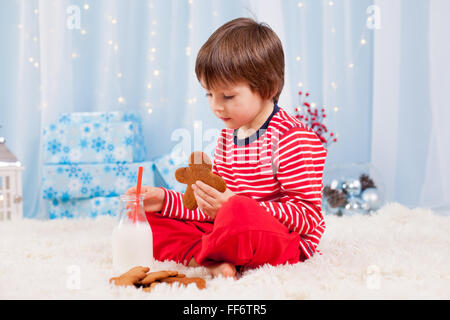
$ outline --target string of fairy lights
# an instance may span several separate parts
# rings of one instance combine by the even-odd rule
[[[147,61],[150,65],[148,75],[143,86],[146,90],[142,105],[149,115],[153,112],[152,90],[155,86],[155,83],[161,79],[162,72],[158,67],[158,61],[157,59],[159,51],[157,46],[150,46],[146,55]],[[111,37],[106,40],[106,44],[112,54],[117,55],[121,47],[118,39],[112,37],[117,34],[118,28],[121,24],[119,17],[107,13],[106,20],[112,30]],[[352,70],[357,69],[357,62],[360,50],[368,44],[367,35],[368,29],[365,25],[358,40],[357,52],[351,56],[351,60],[345,62],[342,68]],[[156,38],[159,32],[157,29],[158,21],[155,15],[150,14],[149,43],[157,43]],[[116,58],[113,67],[113,75],[118,81],[122,80],[127,76],[120,69],[119,61]],[[342,83],[342,77],[345,77],[345,72],[341,71],[336,72],[340,78],[332,80],[329,85],[335,92]],[[121,84],[119,81],[117,101],[118,105],[127,105],[127,99],[123,93]],[[34,56],[25,57],[36,69],[40,69],[40,62],[38,57]],[[192,49],[192,45],[187,45],[184,49],[184,54],[190,59],[195,59],[195,55]],[[86,2],[79,7],[82,14],[86,14],[91,10],[93,4]],[[323,2],[331,9],[339,5],[338,0],[331,0]],[[195,94],[187,98],[187,105],[197,104],[198,100]],[[298,10],[303,10],[308,7],[308,2],[301,1],[296,4]],[[31,36],[28,31],[25,36],[38,45],[39,39],[37,35]],[[306,90],[307,84],[302,80],[298,80],[297,87],[301,90]],[[83,26],[78,31],[83,38],[88,35],[89,30]],[[308,63],[301,55],[297,54],[294,58],[297,63]],[[150,13],[154,11],[155,7],[154,0],[149,0],[147,4]],[[76,50],[71,53],[72,60],[79,59],[82,53]],[[24,22],[21,21],[17,26],[19,30],[25,31]],[[191,32],[195,32],[191,21],[186,27]],[[340,108],[337,104],[331,107],[334,112],[339,112]],[[332,26],[329,30],[333,35],[337,32],[336,27]],[[39,16],[39,8],[32,9],[35,16]],[[47,101],[41,101],[41,108],[47,107]],[[191,6],[195,4],[195,0],[185,0]],[[216,8],[211,14],[216,17],[219,13]],[[311,101],[311,108],[317,107],[317,102]],[[109,72],[111,66],[105,66],[104,71]],[[368,21],[373,17],[367,17]],[[161,96],[161,100],[166,99]]]

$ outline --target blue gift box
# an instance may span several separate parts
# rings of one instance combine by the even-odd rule
[[[153,161],[134,163],[94,164],[44,165],[43,172],[43,184],[42,188],[43,192],[42,197],[46,200],[56,200],[68,201],[72,199],[83,199],[101,197],[110,197],[119,196],[125,193],[130,187],[135,186],[137,182],[138,169],[141,165],[144,168],[142,184],[148,186],[154,186]]]
[[[71,200],[65,201],[54,199],[46,202],[49,215],[49,219],[95,218],[99,216],[117,216],[120,209],[120,202],[119,197],[96,197],[96,198],[80,200]]]
[[[144,161],[145,157],[145,147],[143,143],[143,139],[135,123],[131,122],[94,122],[78,123],[71,122],[65,123],[52,124],[46,127],[43,132],[44,150],[43,154],[44,158],[44,163],[51,164],[86,163],[104,163]]]

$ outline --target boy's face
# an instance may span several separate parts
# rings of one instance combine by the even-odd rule
[[[211,109],[216,116],[223,121],[227,128],[232,129],[237,129],[243,127],[248,127],[262,111],[266,107],[268,102],[272,105],[274,104],[269,101],[263,100],[258,93],[252,91],[247,83],[239,83],[208,90],[203,84],[201,85],[205,88]]]

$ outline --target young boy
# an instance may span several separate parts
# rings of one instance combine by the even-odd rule
[[[145,211],[153,232],[155,258],[162,261],[168,259],[190,266],[205,266],[213,276],[236,277],[236,267],[253,268],[267,263],[274,265],[303,261],[313,256],[325,228],[321,207],[323,169],[327,153],[317,136],[299,121],[277,105],[284,83],[284,54],[280,40],[268,26],[247,18],[238,18],[227,23],[215,31],[199,51],[196,63],[196,74],[206,92],[212,112],[224,122],[225,126],[218,140],[213,163],[213,172],[223,178],[227,185],[227,190],[222,193],[199,181],[193,187],[198,206],[197,210],[188,210],[183,206],[181,193],[163,188],[143,187]],[[136,192],[133,187],[127,193]]]

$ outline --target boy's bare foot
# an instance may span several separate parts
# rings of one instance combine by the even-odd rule
[[[235,266],[230,263],[224,262],[225,263],[221,263],[214,265],[208,266],[206,267],[209,271],[212,276],[215,277],[222,275],[224,277],[232,277],[237,280],[236,275],[236,270]]]
[[[224,262],[223,263],[219,263],[214,265],[208,266],[206,266],[210,274],[214,277],[221,275],[224,277],[232,277],[236,280],[236,269],[234,265],[230,263]],[[193,267],[197,267],[199,266],[194,259],[193,257],[187,266]]]

